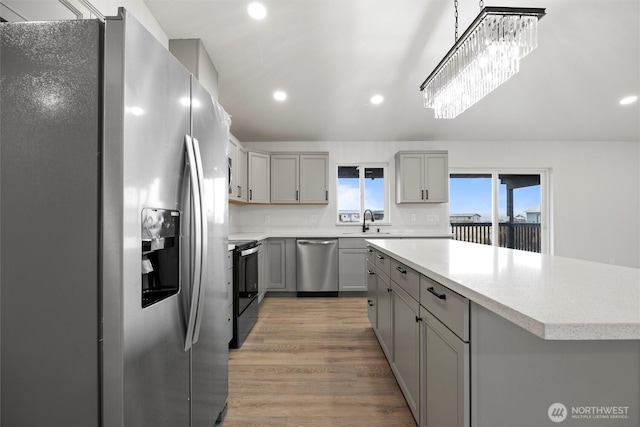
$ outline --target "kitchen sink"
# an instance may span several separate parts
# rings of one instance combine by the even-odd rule
[[[388,235],[392,233],[388,232],[343,232],[342,235],[354,235],[367,236],[384,235]]]

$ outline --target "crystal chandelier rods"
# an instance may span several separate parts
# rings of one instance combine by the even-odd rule
[[[545,9],[490,7],[485,7],[471,25],[455,43],[448,53],[420,87],[424,95],[425,107],[435,109],[435,118],[454,118],[519,71],[519,61],[537,46],[537,22],[545,13]],[[457,13],[456,15],[456,37],[457,35]]]

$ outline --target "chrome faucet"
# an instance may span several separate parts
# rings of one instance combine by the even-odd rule
[[[363,233],[369,230],[369,226],[366,225],[366,213],[369,212],[370,214],[371,222],[375,222],[373,213],[370,209],[366,209],[363,214],[363,222],[362,231]]]

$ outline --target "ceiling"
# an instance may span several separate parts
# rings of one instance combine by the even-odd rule
[[[522,61],[520,72],[463,114],[452,120],[434,119],[433,110],[423,108],[419,86],[454,43],[454,0],[263,0],[269,15],[262,21],[251,20],[246,11],[248,0],[144,0],[170,39],[200,38],[219,72],[219,101],[232,117],[232,133],[241,141],[422,141],[426,140],[499,141],[640,141],[640,102],[623,108],[618,101],[628,94],[640,95],[640,0],[503,0],[486,6],[547,7],[547,14],[539,23],[539,47]],[[480,12],[478,1],[459,0],[460,34]],[[277,88],[289,93],[286,102],[276,102],[271,95]],[[373,94],[383,94],[385,102],[375,107],[368,101]]]

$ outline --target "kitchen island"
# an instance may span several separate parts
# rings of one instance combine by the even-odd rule
[[[367,274],[371,278],[368,297],[372,324],[416,419],[421,425],[492,426],[541,426],[552,425],[591,426],[640,426],[640,270],[572,259],[443,239],[408,240],[370,239]],[[420,378],[414,385],[412,375]]]

